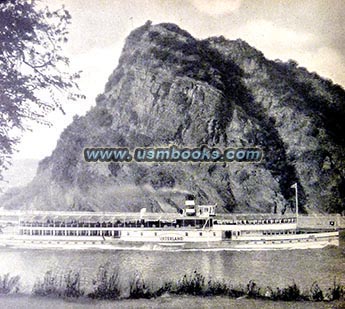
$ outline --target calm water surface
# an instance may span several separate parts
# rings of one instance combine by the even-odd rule
[[[242,284],[247,284],[249,280],[253,280],[260,286],[264,287],[268,285],[274,287],[278,286],[283,287],[295,281],[302,289],[309,289],[313,282],[317,281],[321,288],[327,288],[331,286],[335,276],[340,283],[345,284],[345,251],[344,240],[339,248],[329,248],[308,250],[274,251],[262,251],[232,252],[228,251],[206,252],[191,252],[181,251],[177,252],[145,251],[107,251],[85,250],[36,250],[0,249],[0,274],[9,273],[13,275],[17,274],[21,276],[21,280],[24,291],[30,291],[34,283],[38,278],[42,279],[47,270],[61,271],[76,270],[82,274],[83,284],[86,289],[90,288],[100,265],[108,264],[118,268],[125,285],[137,270],[141,272],[146,281],[154,285],[158,285],[165,281],[179,279],[185,274],[189,274],[196,270],[208,278],[230,281],[235,285]]]

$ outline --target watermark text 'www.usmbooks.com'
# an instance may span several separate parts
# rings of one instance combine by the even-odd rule
[[[261,161],[263,154],[262,150],[259,148],[226,148],[223,151],[217,148],[211,148],[204,146],[193,148],[189,148],[185,147],[181,148],[175,146],[155,148],[151,147],[136,148],[132,151],[125,147],[103,148],[100,147],[84,148],[84,159],[88,162],[130,162],[134,161],[139,162],[257,162]]]

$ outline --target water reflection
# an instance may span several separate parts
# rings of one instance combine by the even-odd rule
[[[23,286],[29,291],[37,278],[42,278],[47,270],[65,271],[70,270],[80,271],[85,285],[90,287],[100,265],[108,264],[118,268],[121,276],[127,284],[135,270],[141,272],[147,282],[151,282],[155,285],[159,285],[165,281],[179,279],[185,274],[189,274],[196,270],[208,278],[229,281],[234,284],[240,283],[245,284],[253,278],[260,286],[285,286],[294,280],[301,288],[308,288],[315,280],[319,282],[320,287],[325,288],[331,286],[335,275],[341,283],[345,285],[345,260],[340,248],[327,248],[318,250],[267,251],[249,252],[232,252],[228,251],[210,252],[179,252],[135,251],[94,251],[88,250],[82,251],[36,250],[19,250],[1,249],[0,254],[0,275],[8,272],[12,275],[20,275]]]

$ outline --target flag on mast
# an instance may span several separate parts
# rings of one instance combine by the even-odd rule
[[[297,183],[293,184],[290,188],[291,188],[297,189]]]

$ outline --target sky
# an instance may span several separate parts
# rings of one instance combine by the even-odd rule
[[[24,133],[14,157],[15,160],[27,158],[40,160],[51,154],[63,129],[71,122],[74,115],[84,115],[95,103],[95,97],[102,92],[109,76],[116,67],[125,39],[132,30],[150,20],[155,24],[163,22],[173,22],[199,39],[222,35],[228,39],[241,38],[264,53],[267,59],[295,60],[302,66],[345,87],[345,41],[343,32],[345,28],[345,1],[341,0],[198,0],[41,0],[42,4],[54,9],[64,5],[72,16],[69,39],[64,51],[71,61],[71,71],[79,70],[83,71],[79,84],[82,93],[88,96],[86,100],[75,102],[65,102],[63,105],[66,115],[58,111],[47,116],[54,126],[50,128],[30,123],[31,131]]]

